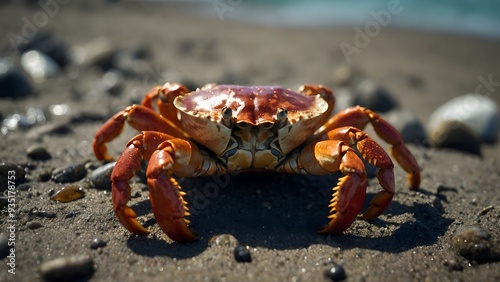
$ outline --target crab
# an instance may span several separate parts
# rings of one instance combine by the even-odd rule
[[[92,148],[98,160],[112,161],[113,157],[108,153],[107,144],[118,136],[126,123],[141,132],[127,143],[111,174],[113,209],[120,223],[135,235],[147,235],[151,231],[140,224],[133,209],[127,206],[131,192],[129,181],[139,170],[143,159],[148,162],[146,173],[149,195],[154,215],[161,229],[168,237],[177,242],[197,241],[198,235],[193,232],[187,218],[190,214],[184,192],[173,176],[182,177],[193,177],[245,170],[267,170],[281,173],[323,175],[340,171],[344,174],[333,188],[328,224],[317,232],[324,234],[341,234],[351,225],[363,208],[368,182],[364,164],[360,156],[378,169],[377,179],[382,189],[372,199],[369,207],[360,216],[366,220],[376,218],[387,209],[395,193],[394,166],[392,160],[382,147],[362,130],[370,123],[380,137],[391,145],[391,154],[406,172],[410,189],[418,189],[420,182],[420,172],[417,162],[406,146],[397,130],[373,111],[360,106],[347,108],[332,117],[335,99],[331,90],[321,85],[302,85],[298,92],[278,86],[247,86],[210,84],[191,92],[183,84],[167,83],[153,88],[148,92],[140,105],[129,106],[109,119],[95,135]]]

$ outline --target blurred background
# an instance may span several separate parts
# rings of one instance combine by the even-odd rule
[[[391,27],[433,31],[437,31],[488,37],[500,37],[500,2],[493,0],[481,0],[477,1],[469,0],[444,0],[440,1],[424,0],[413,1],[409,0],[357,0],[353,1],[343,0],[315,0],[311,1],[301,0],[247,1],[243,0],[231,1],[188,1],[199,4],[213,4],[194,8],[208,15],[214,16],[214,12],[219,16],[215,7],[219,7],[219,11],[231,11],[231,13],[224,13],[223,18],[258,24],[303,27],[348,27],[363,24],[373,19],[373,13],[383,10],[388,10],[388,7],[393,6],[398,10],[389,23]],[[187,1],[174,1],[178,2],[189,2]],[[227,3],[226,7],[223,3]]]

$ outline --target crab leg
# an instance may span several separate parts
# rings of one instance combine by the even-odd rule
[[[130,198],[130,186],[128,182],[139,169],[142,159],[149,160],[149,164],[146,172],[151,203],[155,217],[162,230],[171,238],[178,242],[192,241],[197,239],[188,226],[189,222],[185,217],[189,215],[187,204],[183,197],[185,194],[175,180],[169,175],[173,173],[179,176],[190,176],[207,175],[224,171],[217,161],[201,153],[193,143],[161,133],[146,131],[136,136],[128,143],[127,147],[118,160],[111,176],[112,184],[112,198],[114,210],[121,224],[131,232],[137,235],[149,235],[149,230],[143,227],[136,219],[136,214],[127,204]]]
[[[410,189],[415,190],[419,188],[421,179],[420,172],[418,164],[413,156],[406,146],[404,145],[402,137],[396,129],[377,114],[370,110],[359,106],[348,108],[338,113],[328,121],[322,130],[322,132],[328,132],[337,128],[348,126],[353,126],[361,130],[363,130],[368,123],[371,123],[378,135],[385,141],[392,145],[391,149],[391,153],[396,159],[401,166],[407,173],[407,177]]]
[[[126,205],[130,199],[131,189],[128,181],[139,171],[142,159],[148,159],[160,143],[174,137],[161,133],[149,131],[138,134],[129,141],[126,148],[123,153],[119,158],[111,175],[112,187],[112,200],[115,213],[123,226],[131,232],[137,235],[145,235],[149,234],[149,230],[143,227],[136,219],[136,214],[131,208]],[[148,147],[143,145],[148,143]]]
[[[378,217],[389,205],[392,200],[395,190],[394,176],[393,169],[394,165],[391,159],[384,150],[384,149],[365,133],[356,127],[341,127],[327,133],[328,138],[332,140],[340,140],[352,147],[356,146],[356,147],[364,159],[379,169],[377,176],[379,183],[383,189],[373,197],[370,207],[364,212],[362,217],[365,219],[372,219]]]
[[[119,136],[123,129],[125,122],[127,122],[134,128],[141,131],[155,131],[169,134],[175,137],[186,138],[183,132],[179,131],[177,127],[167,120],[157,114],[152,110],[146,107],[138,105],[133,105],[121,111],[107,121],[95,135],[93,143],[93,149],[97,159],[110,161],[114,158],[108,154],[106,143],[110,142],[118,136]]]
[[[182,126],[178,117],[177,116],[178,113],[177,110],[173,104],[174,99],[178,96],[180,96],[190,92],[187,87],[181,84],[175,83],[167,83],[162,86],[157,86],[148,91],[142,102],[142,105],[151,109],[153,109],[152,103],[155,99],[161,115],[171,122],[175,125],[178,131],[183,132],[184,135],[186,135],[182,129],[181,130]]]
[[[302,149],[299,155],[289,159],[277,169],[289,173],[305,173],[319,175],[331,174],[339,170],[346,175],[339,179],[338,185],[333,188],[334,192],[329,207],[331,208],[328,225],[321,229],[318,233],[327,234],[340,234],[350,226],[362,209],[366,195],[367,178],[363,162],[361,160],[350,146],[344,142],[337,140],[327,140],[311,143]]]
[[[151,158],[146,172],[151,203],[155,217],[162,230],[173,240],[179,242],[183,242],[197,240],[198,237],[192,232],[188,226],[189,222],[185,217],[190,215],[187,207],[187,203],[183,197],[186,193],[182,191],[176,180],[169,175],[173,173],[179,176],[188,176],[207,175],[224,172],[221,166],[214,160],[206,156],[201,154],[195,144],[181,139],[173,139],[164,142],[158,146],[158,150],[154,152]]]

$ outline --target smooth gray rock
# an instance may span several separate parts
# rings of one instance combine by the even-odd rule
[[[500,119],[498,107],[493,100],[483,95],[475,94],[469,94],[457,97],[447,102],[434,111],[429,120],[429,131],[432,131],[444,121],[457,121],[464,124],[476,133],[482,142],[491,143],[497,142],[500,123]]]

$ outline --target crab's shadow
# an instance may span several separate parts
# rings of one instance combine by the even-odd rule
[[[339,174],[321,177],[264,173],[245,173],[238,175],[226,175],[180,180],[181,184],[188,193],[187,199],[192,213],[191,219],[193,228],[200,236],[200,241],[187,244],[167,244],[164,239],[153,236],[142,238],[131,236],[128,241],[128,246],[136,253],[147,256],[168,256],[180,258],[192,257],[202,252],[207,248],[209,239],[215,235],[228,233],[237,238],[240,244],[271,249],[295,249],[307,247],[316,244],[335,246],[345,249],[354,248],[370,249],[396,253],[405,251],[418,246],[432,245],[445,233],[452,221],[444,217],[442,209],[433,205],[413,203],[411,207],[394,200],[386,212],[387,220],[377,219],[370,222],[356,221],[348,234],[337,236],[321,236],[315,230],[327,223],[328,205],[332,193],[331,189],[337,182]],[[134,209],[145,212],[150,211],[149,201],[142,201],[135,205]],[[412,219],[402,223],[390,219],[409,213]],[[376,191],[371,186],[365,204],[366,207]],[[399,192],[409,197],[417,197],[409,192]],[[145,225],[156,224],[153,219]],[[424,193],[426,188],[421,188]]]

